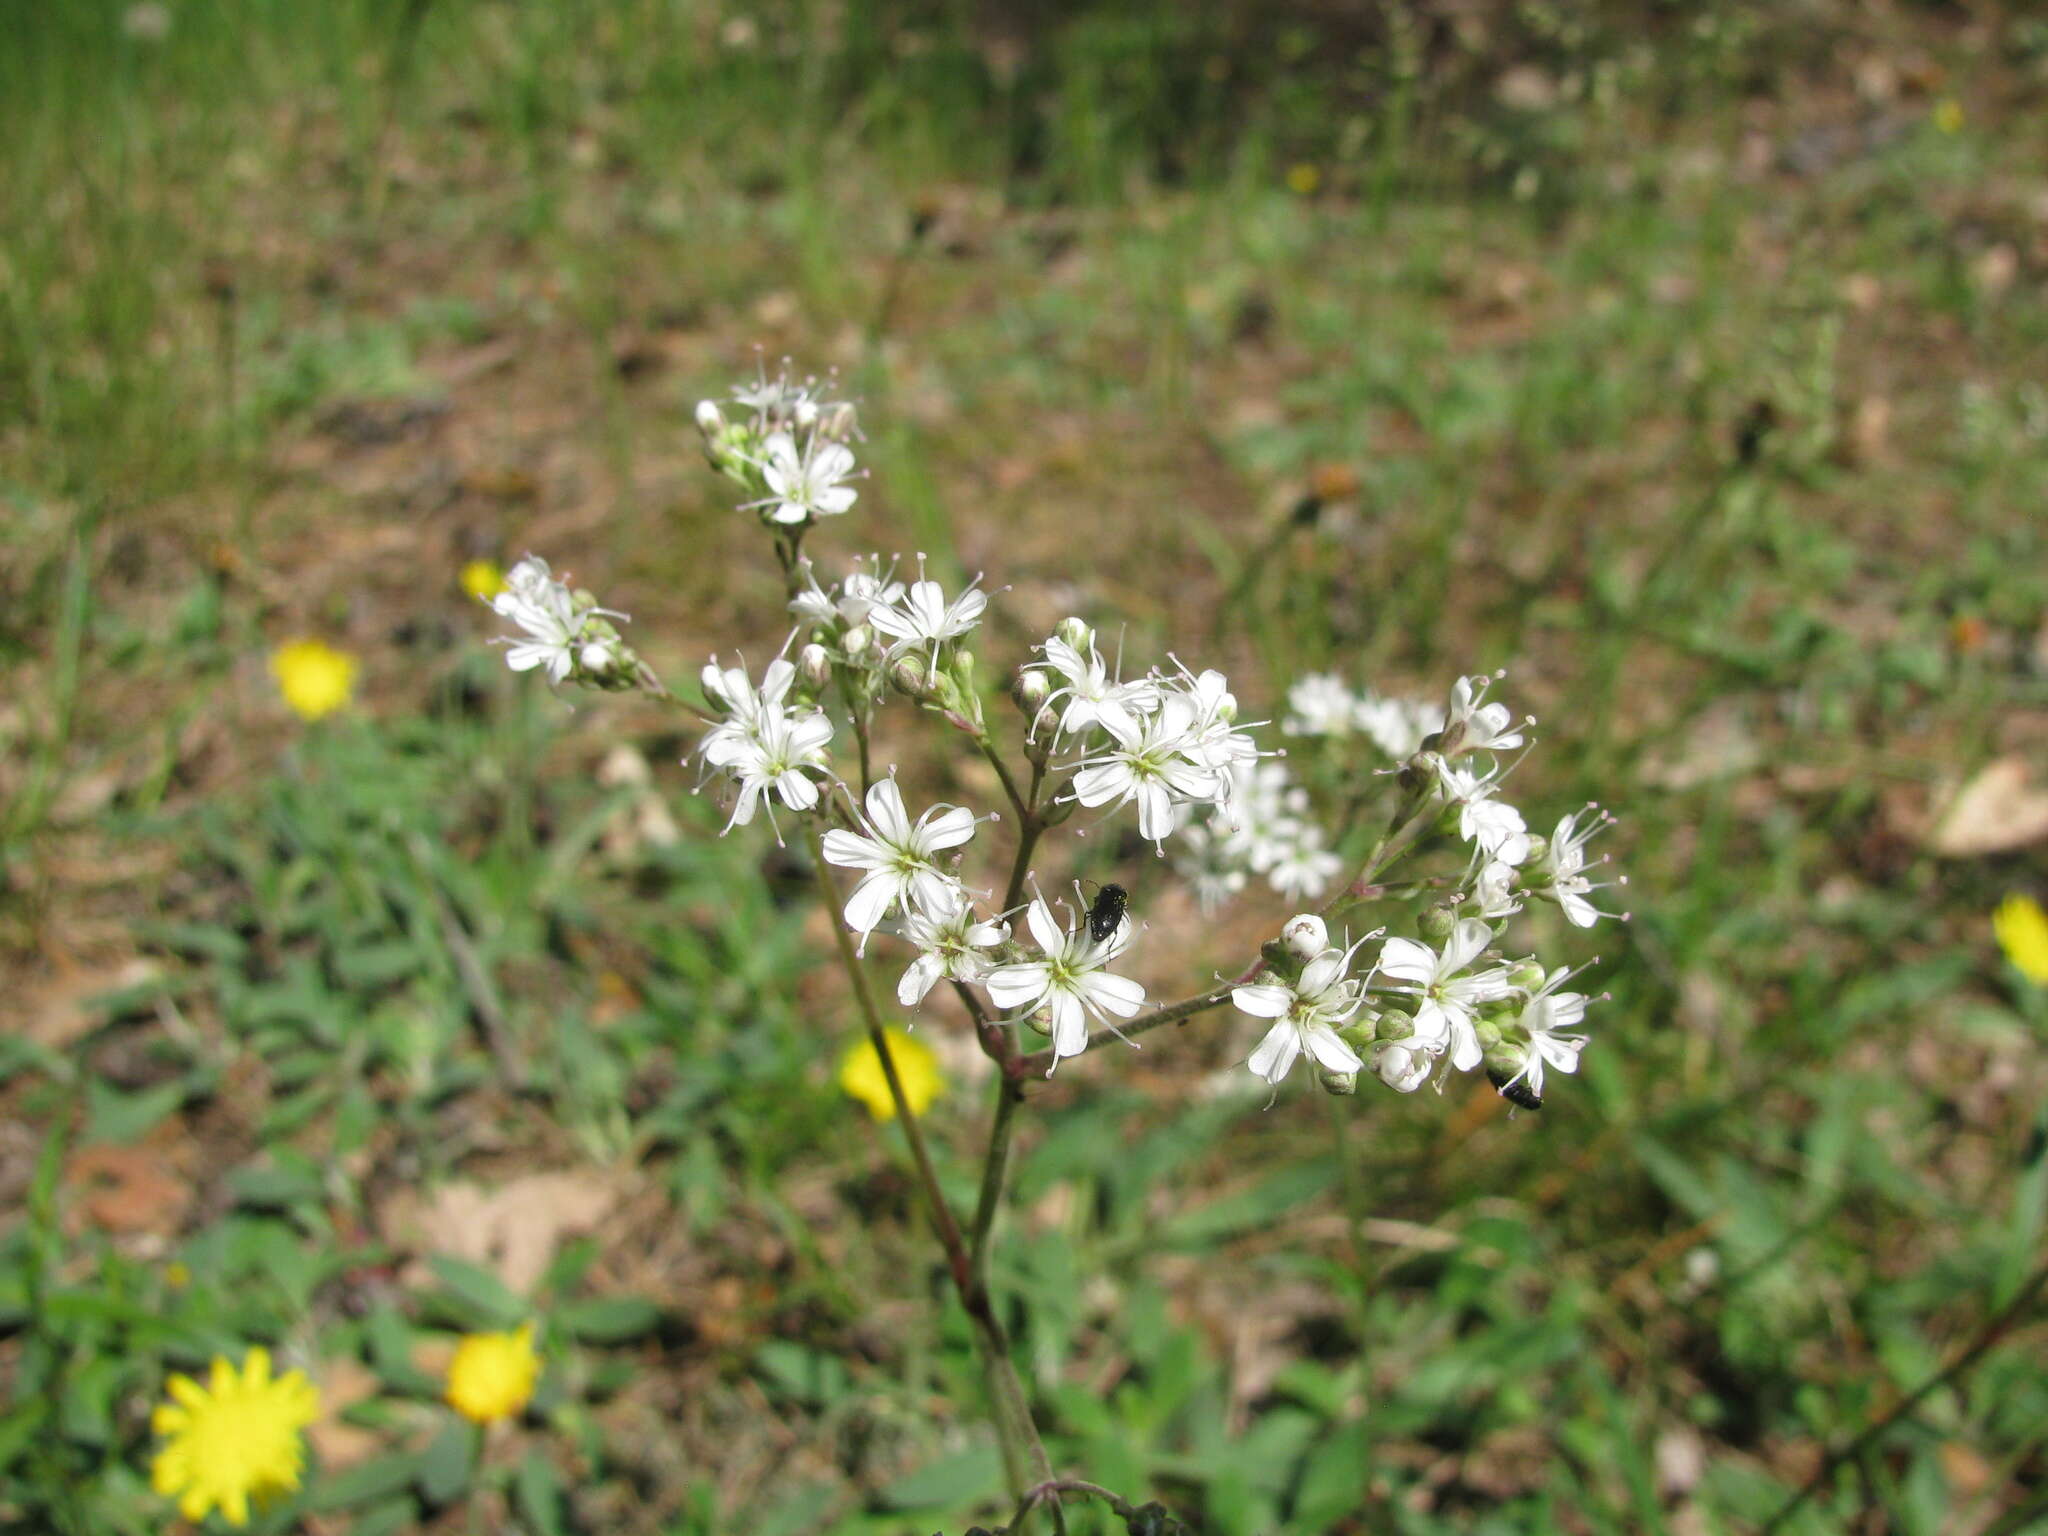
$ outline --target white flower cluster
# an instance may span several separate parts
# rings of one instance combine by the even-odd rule
[[[822,518],[846,514],[857,498],[857,490],[847,482],[857,474],[849,440],[857,434],[855,413],[849,403],[824,399],[824,385],[816,379],[791,380],[786,365],[773,379],[760,372],[755,382],[732,390],[731,403],[746,413],[734,418],[718,401],[700,400],[694,414],[711,465],[754,493],[741,509],[756,512],[766,524],[800,529]]]
[[[1247,1066],[1274,1085],[1306,1054],[1325,1089],[1350,1094],[1366,1072],[1402,1092],[1480,1067],[1512,1102],[1540,1107],[1546,1071],[1576,1071],[1588,998],[1565,987],[1574,973],[1503,948],[1508,922],[1533,902],[1551,902],[1576,929],[1615,915],[1594,903],[1603,888],[1587,846],[1613,819],[1593,804],[1562,818],[1546,838],[1501,793],[1534,724],[1488,696],[1501,674],[1458,677],[1442,706],[1355,689],[1333,674],[1302,676],[1289,691],[1283,730],[1305,742],[1294,771],[1257,746],[1224,674],[1170,662],[1127,677],[1080,618],[1064,619],[1016,674],[1011,696],[1024,716],[1029,786],[1005,766],[970,645],[990,603],[978,580],[949,595],[918,555],[914,575],[873,557],[824,586],[802,544],[811,526],[854,505],[853,409],[782,370],[696,408],[710,462],[747,491],[740,504],[774,533],[795,630],[756,684],[744,667],[704,666],[702,708],[673,696],[620,640],[611,614],[532,557],[517,564],[491,606],[521,632],[507,640],[510,666],[603,687],[648,689],[710,722],[696,755],[734,794],[726,831],[780,805],[801,817],[824,862],[856,873],[840,913],[862,956],[878,931],[904,939],[912,954],[895,990],[901,1007],[919,1007],[942,980],[963,989],[985,1046],[1011,1072],[1022,1056],[989,1026],[1032,1024],[1046,1036],[1053,1065],[1088,1048],[1092,1029],[1134,1020],[1133,1033],[1230,1001],[1267,1027]],[[1138,1019],[1147,990],[1115,969],[1136,933],[1120,886],[1093,904],[1032,898],[1039,839],[1083,808],[1107,815],[1127,806],[1159,853],[1174,838],[1177,865],[1209,908],[1260,878],[1294,903],[1326,902],[1325,915],[1369,902],[1422,903],[1414,935],[1331,942],[1324,914],[1300,913],[1239,980]],[[991,763],[1022,826],[1002,904],[969,890],[960,866],[986,814],[938,803],[913,818],[894,773],[872,773],[874,715],[892,692],[945,719]],[[1389,876],[1395,862],[1456,840],[1468,846],[1462,873]],[[859,802],[834,773],[831,702],[859,746]],[[1318,818],[1319,798],[1355,800],[1341,823]],[[1359,769],[1354,742],[1368,742],[1395,765]],[[1371,940],[1381,940],[1369,967],[1354,963]]]
[[[1309,795],[1278,761],[1263,760],[1235,767],[1231,797],[1206,822],[1189,828],[1180,846],[1179,869],[1193,884],[1205,911],[1240,893],[1251,875],[1263,876],[1273,889],[1292,900],[1320,900],[1342,872],[1343,860],[1327,844],[1322,827],[1312,818]]]
[[[1141,835],[1160,846],[1202,808],[1230,805],[1241,770],[1260,756],[1254,740],[1237,722],[1237,703],[1223,674],[1210,669],[1197,674],[1176,662],[1173,673],[1155,668],[1137,680],[1121,681],[1100,655],[1092,630],[1078,618],[1068,618],[1040,648],[1044,664],[1025,668],[1019,680],[1019,701],[1039,701],[1032,732],[1047,753],[1069,747],[1080,755],[1060,767],[1074,776],[1066,800],[1088,809],[1136,804]]]
[[[807,811],[819,804],[820,788],[810,775],[830,776],[829,747],[835,731],[823,711],[803,703],[785,704],[797,672],[786,659],[770,662],[758,691],[743,668],[720,669],[715,662],[706,664],[700,678],[706,696],[725,716],[705,736],[697,751],[706,764],[723,772],[739,789],[726,829],[751,822],[758,806],[772,794],[793,811]]]
[[[820,587],[808,559],[801,564],[803,584],[788,605],[808,639],[801,654],[803,667],[820,688],[834,677],[861,711],[869,710],[887,683],[972,727],[980,722],[980,700],[973,682],[971,656],[956,645],[979,626],[989,598],[972,583],[949,602],[941,584],[925,576],[920,554],[917,579],[906,583],[877,560],[856,568],[830,589]]]
[[[1331,1090],[1349,1093],[1367,1064],[1385,1084],[1407,1093],[1438,1070],[1465,1072],[1484,1066],[1499,1092],[1521,1106],[1541,1107],[1545,1069],[1574,1073],[1586,1038],[1578,1032],[1589,999],[1562,987],[1574,972],[1547,969],[1532,956],[1512,963],[1497,952],[1501,921],[1521,910],[1525,896],[1553,901],[1575,927],[1590,927],[1607,913],[1592,904],[1585,845],[1613,819],[1592,806],[1563,818],[1550,839],[1530,835],[1520,812],[1497,797],[1506,770],[1494,753],[1523,746],[1526,725],[1485,695],[1495,678],[1458,678],[1438,726],[1419,741],[1404,769],[1423,818],[1434,803],[1437,826],[1474,846],[1461,888],[1423,914],[1424,939],[1387,937],[1370,972],[1351,975],[1351,948],[1331,948],[1320,917],[1297,916],[1265,955],[1274,968],[1232,994],[1240,1011],[1277,1021],[1248,1063],[1255,1074],[1276,1084],[1305,1051]],[[1305,693],[1298,684],[1290,699],[1294,720],[1334,718],[1330,679],[1314,679]]]
[[[510,620],[523,633],[516,637],[502,637],[508,666],[515,671],[542,670],[555,685],[570,680],[605,688],[637,686],[641,664],[609,621],[624,616],[598,606],[590,593],[572,592],[565,582],[555,577],[546,561],[530,555],[515,564],[506,575],[503,590],[485,601],[500,617]]]
[[[1026,926],[1039,951],[1034,957],[1012,943],[1008,923],[981,915],[956,872],[939,857],[971,840],[977,821],[961,807],[934,805],[913,823],[894,778],[882,778],[869,789],[856,831],[832,829],[822,837],[823,856],[832,864],[862,871],[842,915],[863,941],[893,915],[901,915],[893,929],[918,952],[898,983],[897,1000],[904,1007],[916,1007],[940,979],[981,986],[1010,1024],[1033,1018],[1049,1033],[1053,1063],[1087,1049],[1090,1022],[1132,1018],[1146,1003],[1142,984],[1107,970],[1132,942],[1133,925],[1124,913],[1106,933],[1082,911],[1069,926],[1058,922],[1042,896],[1034,897],[1026,911]]]
[[[1419,750],[1426,738],[1444,729],[1445,713],[1435,702],[1386,697],[1363,689],[1354,691],[1333,673],[1306,674],[1295,682],[1288,693],[1288,713],[1281,725],[1286,734],[1311,737],[1343,737],[1362,733],[1390,759],[1402,762]]]
[[[1502,1096],[1523,1107],[1541,1108],[1546,1068],[1574,1074],[1587,1037],[1577,1032],[1589,999],[1561,989],[1574,973],[1564,969],[1547,972],[1533,959],[1510,964],[1489,951],[1498,934],[1480,918],[1455,919],[1438,947],[1410,938],[1385,938],[1373,967],[1363,975],[1352,975],[1352,957],[1375,933],[1342,949],[1329,945],[1322,918],[1305,913],[1289,921],[1281,944],[1267,949],[1276,966],[1231,991],[1234,1005],[1249,1016],[1275,1021],[1246,1064],[1255,1075],[1277,1086],[1304,1053],[1313,1061],[1326,1088],[1348,1094],[1367,1065],[1389,1087],[1412,1093],[1442,1067],[1465,1073],[1483,1065]]]

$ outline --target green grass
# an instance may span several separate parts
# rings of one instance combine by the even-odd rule
[[[1485,1113],[1492,1095],[1235,1098],[1201,1091],[1242,1052],[1215,1026],[1068,1064],[1028,1128],[995,1280],[1058,1465],[1182,1511],[1208,1531],[1752,1531],[1817,1462],[1944,1364],[2035,1272],[2048,1205],[2042,996],[1997,958],[1987,913],[2007,890],[2043,890],[2040,850],[1937,860],[1913,816],[1993,756],[2041,757],[2048,566],[2040,282],[2026,176],[2042,152],[2040,29],[1719,8],[1707,23],[1503,12],[1483,38],[1217,12],[1167,23],[1085,8],[1022,47],[948,10],[770,9],[746,36],[710,7],[366,3],[177,8],[161,42],[124,34],[119,6],[56,7],[0,54],[0,942],[25,1023],[0,1038],[9,1139],[0,1150],[0,1530],[160,1531],[146,1420],[166,1374],[260,1341],[357,1394],[304,1499],[337,1529],[749,1533],[953,1531],[1006,1518],[966,1322],[948,1297],[896,1142],[831,1088],[848,1022],[799,862],[690,797],[689,738],[627,702],[560,702],[503,674],[453,576],[466,557],[542,552],[634,615],[630,637],[665,673],[781,640],[771,571],[696,454],[687,407],[767,351],[838,367],[862,399],[874,475],[838,549],[916,550],[1004,587],[985,653],[994,671],[1071,607],[1230,675],[1261,716],[1309,669],[1408,690],[1501,664],[1544,738],[1516,790],[1529,806],[1614,805],[1635,921],[1599,943],[1597,1045],[1537,1117]],[[2044,1519],[2039,1310],[1824,1488],[1793,1529],[2019,1530]],[[532,1296],[386,1220],[393,1199],[569,1169],[614,1192],[593,1230],[560,1239]],[[533,1311],[551,1340],[543,1397],[473,1468],[437,1406],[436,1342]],[[263,654],[305,632],[363,657],[359,706],[308,728],[273,701]],[[169,1173],[168,1212],[93,1213],[92,1146]],[[961,1086],[932,1117],[943,1178],[971,1199],[980,1092]],[[599,769],[618,740],[639,747],[680,840],[632,834],[648,793]],[[1227,942],[1151,934],[1204,978],[1278,914],[1258,909]],[[1301,527],[1285,521],[1320,466],[1357,479]]]

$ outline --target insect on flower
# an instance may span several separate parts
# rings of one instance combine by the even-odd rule
[[[1087,924],[1090,937],[1098,943],[1106,942],[1116,931],[1128,910],[1128,894],[1124,887],[1115,883],[1107,883],[1100,888],[1089,910]]]

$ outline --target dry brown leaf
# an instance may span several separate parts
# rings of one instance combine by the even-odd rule
[[[66,1183],[85,1189],[82,1207],[86,1219],[104,1230],[116,1233],[154,1232],[167,1236],[176,1233],[193,1198],[190,1186],[167,1169],[161,1148],[99,1144],[80,1148],[70,1159],[65,1172]]]
[[[320,1418],[306,1430],[324,1468],[331,1472],[364,1462],[384,1448],[383,1438],[369,1429],[342,1421],[344,1410],[376,1394],[380,1386],[377,1376],[360,1361],[347,1355],[323,1360],[315,1376],[320,1390]]]
[[[153,962],[133,956],[119,965],[72,970],[29,989],[25,998],[28,1038],[53,1050],[67,1047],[102,1022],[102,1014],[93,1001],[104,994],[144,984],[159,972]]]
[[[622,1196],[615,1178],[593,1170],[566,1170],[523,1176],[489,1192],[471,1182],[446,1184],[426,1197],[404,1190],[385,1202],[378,1212],[378,1226],[387,1240],[418,1253],[437,1252],[491,1267],[514,1293],[527,1294],[539,1280],[563,1238],[592,1232]]]
[[[2032,786],[2026,762],[2010,755],[1993,761],[1971,778],[1935,816],[1928,842],[1933,852],[1948,857],[1968,857],[2012,850],[2048,836],[2048,792]]]

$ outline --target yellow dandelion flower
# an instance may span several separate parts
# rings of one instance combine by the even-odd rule
[[[1292,165],[1285,174],[1285,182],[1289,190],[1299,196],[1311,197],[1319,190],[1322,183],[1322,173],[1317,166],[1305,162]]]
[[[505,576],[497,562],[480,558],[469,561],[462,567],[459,577],[460,585],[471,597],[487,601],[505,590]]]
[[[349,703],[357,670],[356,658],[317,639],[299,639],[280,646],[272,654],[270,667],[285,703],[305,720],[317,720]]]
[[[2012,964],[2035,985],[2048,986],[2048,917],[2039,902],[2028,896],[2014,895],[2006,898],[1995,911],[1993,919],[1994,932],[2005,954]]]
[[[1944,134],[1953,135],[1959,133],[1964,125],[1964,112],[1958,101],[1953,98],[1947,98],[1938,103],[1934,109],[1932,116],[1935,127]]]
[[[913,1115],[922,1115],[946,1086],[931,1048],[904,1030],[891,1026],[885,1030],[887,1045]],[[896,1111],[878,1053],[871,1039],[864,1034],[842,1055],[837,1081],[844,1092],[863,1103],[877,1122],[893,1119]]]
[[[252,1502],[260,1506],[299,1487],[305,1458],[301,1432],[318,1417],[319,1392],[300,1370],[272,1379],[269,1351],[256,1346],[248,1351],[240,1374],[223,1356],[214,1358],[206,1387],[184,1374],[173,1375],[166,1384],[170,1400],[154,1409],[151,1428],[166,1441],[152,1464],[152,1485],[158,1494],[176,1499],[180,1515],[195,1524],[216,1509],[231,1526],[247,1525]]]
[[[473,1334],[463,1337],[448,1368],[445,1400],[465,1417],[480,1425],[517,1415],[532,1399],[541,1363],[533,1344],[534,1327],[530,1322],[511,1332]]]

